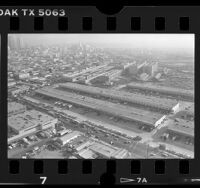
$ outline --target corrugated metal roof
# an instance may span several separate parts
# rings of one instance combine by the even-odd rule
[[[113,103],[106,101],[101,100],[83,96],[73,93],[47,88],[49,89],[42,89],[35,92],[37,93],[67,101],[76,104],[93,109],[117,116],[130,120],[140,122],[145,124],[154,126],[154,125],[159,119],[163,117],[163,115],[161,114],[135,108],[128,106]]]
[[[80,135],[81,133],[77,131],[73,131],[72,133],[66,134],[63,136],[58,138],[58,140],[63,141],[61,142],[65,142],[71,139]]]
[[[194,122],[192,121],[184,120],[179,118],[175,118],[177,119],[175,120],[168,125],[168,130],[174,131],[177,132],[191,136],[194,136]]]
[[[83,85],[79,84],[71,83],[66,83],[64,84],[58,84],[61,86],[69,89],[86,92],[86,93],[98,95],[102,96],[111,97],[114,99],[122,100],[125,101],[138,104],[144,105],[161,109],[166,110],[171,110],[174,106],[178,104],[178,101],[170,99],[165,99],[152,96],[147,96],[139,94],[135,94],[117,90],[112,89],[108,89],[90,86]]]
[[[165,92],[167,94],[172,94],[181,95],[193,98],[194,96],[194,91],[181,89],[179,88],[165,87],[167,86],[154,85],[145,83],[143,84],[135,83],[134,83],[127,84],[127,87],[132,88],[144,89],[154,91],[161,92]]]

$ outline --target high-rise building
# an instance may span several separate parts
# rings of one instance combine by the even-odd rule
[[[138,66],[137,66],[136,62],[132,62],[134,63],[129,63],[124,66],[123,75],[129,76],[136,75],[138,70]]]
[[[24,47],[24,44],[21,37],[16,35],[9,35],[8,38],[8,46],[10,49],[11,50],[15,50],[20,49]]]
[[[148,63],[144,66],[143,67],[143,73],[146,73],[151,76],[154,76],[158,69],[158,63],[156,62],[151,62],[153,63]]]

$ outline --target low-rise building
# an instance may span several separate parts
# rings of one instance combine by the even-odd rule
[[[127,157],[128,155],[128,151],[122,148],[118,148],[106,143],[102,142],[97,142],[95,143],[91,146],[88,148],[91,150],[101,158],[111,158],[122,159]]]
[[[76,146],[76,151],[80,151],[86,148],[87,148],[93,144],[94,142],[89,140],[89,141],[86,142],[82,144],[77,147]]]
[[[80,157],[84,158],[85,159],[93,159],[97,158],[97,156],[94,152],[89,149],[84,149],[82,150],[78,153]]]
[[[66,144],[72,140],[76,138],[81,135],[81,133],[77,131],[74,131],[68,134],[66,134],[63,136],[58,138],[57,141],[58,142],[62,145],[64,146]]]
[[[63,129],[65,130],[61,130],[56,133],[60,136],[62,136],[68,133],[72,132],[72,131],[68,129]]]
[[[25,79],[30,77],[30,74],[28,73],[20,73],[19,75],[19,79]]]
[[[8,126],[16,133],[21,136],[36,132],[40,130],[44,130],[50,128],[50,127],[54,127],[58,120],[53,117],[38,111],[34,110],[29,110],[19,114],[13,115],[8,118]]]
[[[178,118],[176,118],[173,122],[169,124],[167,128],[167,132],[170,134],[174,134],[179,135],[185,137],[189,137],[194,138],[194,122],[192,121],[182,119]]]
[[[165,86],[155,85],[148,83],[144,84],[136,83],[133,82],[126,85],[127,88],[139,90],[143,91],[154,92],[166,95],[172,95],[170,96],[180,97],[184,98],[188,100],[194,100],[194,91],[188,90],[177,88],[167,87]]]
[[[8,82],[8,87],[9,89],[15,87],[16,86],[16,82],[12,81],[13,82]]]

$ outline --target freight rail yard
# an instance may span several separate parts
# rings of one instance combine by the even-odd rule
[[[194,106],[194,93],[193,89],[175,88],[165,84],[164,79],[172,80],[165,65],[159,66],[160,60],[150,60],[147,54],[140,57],[140,52],[134,57],[127,55],[118,55],[119,51],[113,49],[108,52],[104,50],[80,43],[65,48],[61,47],[38,47],[15,49],[11,42],[9,50],[8,97],[8,158],[20,158],[24,159],[35,158],[99,159],[105,158],[124,159],[138,159],[157,158],[176,159],[194,158]],[[183,82],[177,75],[176,84]],[[157,52],[152,52],[155,57],[159,56]],[[180,67],[173,69],[183,71]],[[177,54],[175,54],[174,61],[176,60]],[[173,63],[166,67],[172,67]]]

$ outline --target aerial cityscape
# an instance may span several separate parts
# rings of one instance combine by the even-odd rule
[[[61,158],[74,159],[147,159],[157,158],[176,159],[194,158],[194,34],[189,34],[8,34],[8,111],[7,115],[8,129],[8,158],[20,158],[25,159],[36,158],[43,159],[50,158],[57,159]]]

